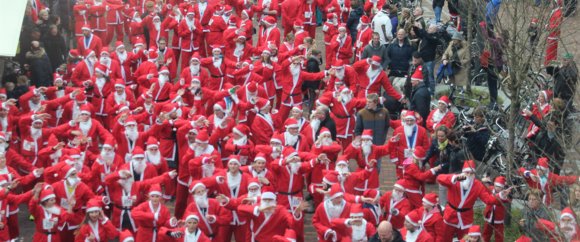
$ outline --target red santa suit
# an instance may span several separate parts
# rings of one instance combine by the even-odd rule
[[[335,184],[331,186],[329,196],[326,200],[317,207],[315,212],[312,218],[312,223],[317,232],[318,237],[318,241],[330,242],[335,241],[340,241],[340,235],[337,231],[333,229],[333,225],[332,220],[337,219],[350,217],[351,204],[347,202],[343,199],[340,205],[335,205],[333,204],[332,200],[336,198],[344,195],[341,189],[339,184]]]
[[[79,51],[79,53],[83,56],[88,56],[91,51],[94,51],[98,58],[101,52],[102,46],[103,46],[100,37],[91,33],[90,32],[89,36],[85,36],[77,37],[77,47]],[[86,26],[81,27],[84,31],[86,29],[90,30],[90,27]]]
[[[364,3],[364,10],[367,16],[369,16],[370,19],[372,19],[376,13],[381,10],[386,1],[384,0],[371,0]]]
[[[18,215],[20,205],[27,202],[31,200],[32,196],[32,191],[20,194],[13,194],[3,188],[0,192],[3,194],[0,197],[0,222],[2,220],[3,228],[0,232],[0,239],[4,241],[9,241],[18,238],[19,234]],[[14,179],[19,179],[21,182],[26,180],[20,180],[20,176],[17,175],[16,171],[8,167],[4,167],[6,168],[1,169],[3,174],[0,177],[0,185],[6,185],[10,182],[14,182]],[[26,176],[27,183],[28,183],[34,180],[28,178],[33,176],[31,173],[27,178]],[[4,173],[7,169],[12,170],[9,174]],[[16,174],[16,178],[13,174]]]
[[[187,227],[172,229],[165,227],[161,227],[159,234],[163,236],[163,241],[182,242],[194,241],[197,242],[210,242],[212,241],[210,237],[206,236],[204,232],[198,227],[191,233]],[[199,216],[195,214],[191,214],[185,217],[184,221],[188,221],[193,219],[199,223],[200,221]],[[172,233],[173,232],[177,232],[181,233],[179,238],[170,237],[165,235]]]
[[[495,241],[500,242],[504,242],[504,228],[505,208],[506,204],[511,202],[511,199],[501,199],[501,205],[487,205],[483,213],[485,222],[484,227],[483,239],[486,241],[491,241],[491,237],[495,232]],[[494,185],[489,187],[489,188],[494,196],[497,192],[495,187],[497,186],[503,189],[506,185],[506,179],[502,176],[497,176],[494,181]]]
[[[115,228],[110,220],[105,216],[104,219],[99,219],[95,222],[87,220],[85,224],[81,225],[79,230],[75,237],[75,242],[83,242],[87,240],[92,235],[94,239],[91,241],[100,242],[105,242],[111,240],[119,235],[119,232]],[[102,202],[94,198],[87,203],[87,214],[91,212],[97,212],[102,210]]]
[[[331,104],[329,106],[331,110],[331,118],[336,122],[336,136],[339,140],[345,149],[350,143],[353,134],[355,123],[355,115],[358,111],[360,109],[364,108],[366,104],[366,99],[359,98],[353,99],[353,94],[351,90],[345,87],[339,89],[340,97],[337,98],[333,97],[334,92],[326,92],[319,100],[320,103],[327,104]]]
[[[170,77],[169,76],[170,72],[168,68],[164,65],[159,72],[159,76],[158,78],[154,78],[151,80],[151,84],[155,84],[155,85],[152,91],[153,101],[156,103],[160,103],[168,101],[170,97],[170,93],[173,88]]]
[[[98,120],[91,118],[86,122],[79,122],[75,124],[75,127],[73,127],[73,130],[77,130],[81,132],[83,136],[89,138],[88,142],[87,149],[88,150],[96,154],[100,152],[99,147],[99,141],[101,140],[103,141],[110,137],[112,137],[110,133],[103,126]],[[90,108],[84,104],[81,108],[81,114],[86,114],[90,115],[91,113]]]
[[[292,26],[294,22],[298,17],[301,13],[300,14],[301,6],[301,1],[295,0],[284,0],[281,4],[281,8],[282,26],[284,30],[284,36],[293,31],[293,27]]]
[[[125,47],[123,43],[119,41],[118,40],[115,44],[116,51],[112,52],[111,53],[110,55],[111,59],[117,61],[119,64],[120,69],[121,77],[125,82],[132,80],[132,76],[131,65],[138,59],[138,55],[136,55],[132,52],[129,52],[124,49]],[[122,51],[119,50],[122,48]]]
[[[132,209],[131,214],[136,224],[139,229],[135,239],[136,242],[146,242],[153,241],[151,242],[161,241],[162,236],[158,232],[161,227],[174,227],[177,225],[177,221],[171,218],[170,210],[165,205],[160,202],[155,209],[153,202],[149,201],[140,204]],[[157,184],[155,184],[150,187],[149,195],[157,195],[161,196],[161,187]]]
[[[233,63],[227,59],[224,58],[209,57],[201,59],[201,66],[206,67],[210,74],[210,78],[208,83],[208,88],[215,90],[221,90],[224,88],[224,84],[230,80],[226,75],[228,72],[228,68],[234,67],[236,63]],[[213,48],[216,49],[221,49],[219,48]]]
[[[457,233],[458,237],[463,237],[467,233],[467,229],[472,226],[474,220],[473,213],[473,206],[478,198],[482,200],[485,204],[493,204],[500,205],[498,199],[490,193],[488,189],[477,179],[461,181],[456,181],[457,175],[451,174],[442,174],[437,177],[438,183],[448,188],[448,202],[444,211],[444,221],[446,226],[443,238],[443,241],[450,241],[455,233]],[[464,162],[463,171],[470,171],[475,172],[475,164],[472,159]],[[464,191],[462,184],[468,184],[466,189]]]
[[[91,98],[91,103],[94,109],[95,114],[100,122],[107,122],[105,123],[108,127],[108,120],[105,120],[107,116],[105,104],[105,101],[109,94],[114,91],[114,85],[112,81],[106,79],[106,77],[92,77],[91,82],[92,90],[88,93]],[[99,72],[103,69],[98,66],[96,70]]]
[[[204,1],[199,1],[193,5],[196,19],[198,19],[204,31],[201,34],[201,40],[200,44],[201,46],[200,55],[203,57],[207,57],[211,52],[211,50],[208,51],[208,47],[207,34],[209,31],[209,23],[213,15],[215,9],[213,4],[209,4],[207,0],[202,0]]]
[[[361,17],[360,22],[360,29],[358,29],[356,37],[355,50],[355,61],[358,61],[362,59],[362,53],[364,49],[370,42],[372,38],[372,34],[373,30],[370,27],[370,21],[367,15]]]
[[[569,207],[567,207],[562,210],[558,223],[553,222],[549,220],[543,219],[538,219],[534,227],[549,237],[549,242],[568,241],[576,241],[580,240],[580,227],[578,226],[575,212]],[[569,220],[564,223],[564,219]]]
[[[73,14],[75,25],[74,32],[75,36],[80,37],[84,36],[83,35],[82,30],[83,26],[87,26],[90,24],[89,20],[89,16],[87,4],[80,4],[78,3],[73,6]]]
[[[420,224],[421,220],[420,214],[416,211],[413,211],[405,216],[405,220],[416,228],[413,232],[408,230],[406,226],[401,229],[401,235],[403,240],[410,242],[435,242],[435,239],[431,237],[429,233],[422,228]]]
[[[61,233],[62,229],[69,220],[70,217],[75,215],[69,213],[56,204],[50,208],[46,208],[39,203],[55,197],[52,187],[45,187],[40,193],[40,197],[33,197],[29,202],[28,209],[31,215],[34,216],[35,228],[35,232],[32,239],[33,242],[48,242],[53,241],[57,242],[61,241]]]
[[[549,34],[547,38],[546,54],[544,64],[546,66],[550,65],[552,61],[557,60],[558,45],[560,34],[560,30],[563,19],[561,5],[561,1],[557,1],[557,6],[550,14],[549,22],[546,26],[547,31],[549,31]]]
[[[84,82],[88,80],[90,80],[94,73],[95,64],[97,64],[95,59],[94,63],[90,58],[85,58],[85,59],[77,64],[71,75],[71,81],[75,87],[82,87]]]
[[[125,20],[123,13],[124,4],[123,4],[122,0],[106,0],[107,12],[106,22],[107,26],[107,37],[104,39],[105,43],[109,43],[113,40],[113,35],[116,34],[116,41],[123,41],[124,35],[123,25]]]
[[[90,17],[90,25],[92,29],[94,34],[100,38],[102,40],[106,40],[107,38],[107,30],[106,19],[105,14],[107,10],[107,5],[101,2],[94,2],[94,4],[88,9],[88,13]]]
[[[579,177],[575,176],[560,176],[556,174],[549,171],[548,159],[544,157],[538,158],[538,163],[536,169],[531,170],[527,170],[523,167],[518,170],[518,172],[523,175],[529,187],[541,190],[544,195],[542,199],[542,202],[547,205],[550,205],[552,201],[552,190],[554,186],[566,184],[571,185],[579,181]],[[545,178],[539,177],[538,169],[544,170],[545,174]],[[538,179],[533,179],[534,176]]]
[[[398,177],[402,177],[402,173],[403,169],[402,164],[405,159],[412,156],[415,148],[420,146],[424,150],[428,150],[430,146],[430,141],[425,128],[416,124],[410,128],[404,124],[403,126],[397,128],[393,133],[393,137],[399,136],[398,141],[391,137],[391,142],[393,142],[393,153],[391,153],[391,161],[396,163],[397,166],[396,171]],[[413,111],[408,111],[405,116],[406,119],[416,119]]]
[[[445,229],[445,224],[442,217],[441,212],[439,209],[438,205],[436,206],[438,197],[436,193],[430,193],[426,194],[422,201],[427,204],[434,207],[428,213],[423,206],[414,210],[421,216],[421,221],[420,223],[423,230],[430,234],[434,241],[439,242],[443,242],[443,232]]]
[[[323,25],[323,26],[322,30],[324,34],[325,54],[326,65],[326,69],[329,69],[331,65],[335,59],[333,55],[333,49],[332,47],[333,37],[335,37],[338,32],[338,22],[336,22],[336,15],[330,12],[327,16],[327,20]]]
[[[301,70],[299,65],[293,64],[288,60],[284,60],[281,66],[280,71],[277,75],[277,79],[279,78],[283,90],[281,102],[282,104],[280,111],[282,117],[287,117],[292,106],[302,104],[302,83],[305,81],[316,81],[320,80],[324,78],[326,74],[325,72],[311,73]]]
[[[369,144],[361,144],[361,146],[354,147],[356,145],[351,143],[344,151],[344,155],[346,155],[348,159],[356,159],[359,169],[363,169],[368,165],[370,160],[378,160],[385,156],[389,155],[393,151],[394,147],[392,143],[388,143],[384,145],[380,146],[370,144],[370,148],[368,154],[364,152],[362,147]],[[353,188],[358,192],[354,194],[361,194],[368,189],[379,189],[379,174],[378,170],[372,172],[371,176],[361,184],[358,184]],[[362,135],[368,139],[372,139],[372,132],[369,130],[365,130]]]
[[[249,219],[250,227],[250,242],[261,241],[267,241],[277,235],[284,235],[285,230],[288,229],[293,228],[295,221],[299,219],[289,213],[285,207],[281,206],[276,206],[275,210],[271,213],[260,212],[259,205],[248,205],[242,204],[238,206],[238,211],[241,216]],[[261,195],[261,200],[268,199],[276,200],[276,195],[271,192],[267,192]]]
[[[316,33],[316,25],[317,27],[316,14],[317,2],[313,0],[309,0],[309,1],[304,2],[301,6],[299,13],[300,14],[299,19],[301,19],[304,24],[304,29],[310,34],[308,35],[314,39],[315,39]],[[307,2],[311,1],[311,3]]]
[[[215,11],[208,23],[208,28],[206,28],[210,31],[206,33],[206,37],[207,45],[210,46],[216,45],[220,46],[224,46],[225,42],[223,38],[223,33],[227,28],[227,22],[219,11]]]
[[[552,95],[552,91],[548,90],[544,90],[546,91],[541,91],[541,93],[544,97],[546,101],[545,103],[540,105],[536,104],[533,104],[531,112],[538,120],[541,120],[552,111],[552,108],[549,102],[550,99],[551,101]],[[525,119],[530,121],[530,123],[527,130],[526,138],[529,139],[533,139],[540,130],[541,129],[537,126],[531,121],[529,116],[524,116]]]
[[[160,38],[163,37],[168,41],[168,39],[164,36],[167,29],[165,25],[163,24],[167,22],[161,22],[161,19],[159,15],[147,15],[143,20],[143,25],[146,26],[149,32],[149,48],[157,48],[157,44]]]
[[[386,94],[397,100],[401,100],[404,97],[393,88],[386,74],[380,66],[381,58],[377,56],[373,56],[372,58],[365,60],[361,60],[354,63],[353,66],[357,73],[359,78],[359,89],[356,97],[362,98],[366,97],[369,93],[380,93],[380,87],[382,86],[385,90]],[[378,66],[377,70],[372,70],[371,65]]]
[[[328,87],[325,92],[339,91],[340,87],[336,83],[342,84],[340,86],[345,85],[349,89],[354,92],[355,96],[357,96],[357,89],[358,89],[355,85],[357,82],[357,74],[355,70],[352,66],[346,64],[341,60],[335,60],[330,67],[335,69],[335,73],[327,80],[326,85]]]
[[[384,213],[380,221],[387,220],[392,224],[394,229],[399,229],[403,228],[404,223],[405,215],[411,211],[411,205],[407,198],[404,197],[404,193],[396,196],[401,196],[398,198],[394,197],[394,191],[389,191],[382,195],[379,202],[381,209]],[[398,180],[394,187],[395,187],[401,190],[405,190],[406,182],[403,180]]]
[[[260,27],[259,31],[258,40],[257,46],[262,47],[268,47],[270,43],[271,43],[276,46],[277,49],[280,45],[280,40],[281,34],[276,24],[276,20],[273,16],[268,16],[264,18],[263,22],[264,22],[266,26],[264,26]]]
[[[440,126],[444,126],[448,128],[453,128],[456,122],[456,118],[453,112],[449,109],[449,101],[447,96],[442,96],[439,101],[439,103],[443,103],[448,106],[444,113],[438,108],[431,111],[427,118],[426,127],[429,132],[433,134]]]
[[[231,212],[224,207],[214,198],[207,198],[207,194],[201,195],[194,194],[196,190],[201,188],[206,189],[205,185],[200,181],[195,181],[190,185],[189,192],[193,194],[193,195],[194,199],[189,198],[190,202],[186,209],[186,214],[194,214],[200,217],[198,228],[206,235],[210,238],[216,241],[225,241],[225,233],[220,233],[220,226],[228,226],[233,217]],[[197,201],[205,204],[198,204]]]
[[[352,40],[349,33],[345,33],[344,37],[340,37],[340,34],[333,36],[331,40],[331,46],[330,46],[333,55],[331,60],[327,59],[326,62],[330,61],[332,65],[333,60],[341,60],[345,63],[350,63],[350,59],[352,58],[353,52]],[[339,25],[338,30],[347,31],[345,23]]]
[[[405,179],[408,184],[405,191],[409,200],[411,204],[414,209],[418,208],[422,206],[423,191],[425,190],[424,185],[425,180],[434,180],[437,171],[433,168],[429,169],[430,170],[421,171],[420,167],[414,161],[421,162],[425,159],[426,154],[425,150],[420,146],[416,147],[411,158],[406,158],[406,160],[402,163],[403,167],[403,179]]]
[[[371,223],[367,222],[364,218],[360,219],[356,219],[361,221],[361,225],[356,225],[350,224],[353,219],[338,218],[336,219],[332,219],[332,229],[336,231],[339,236],[342,240],[340,241],[368,241],[369,238],[373,237],[376,232],[375,226]],[[355,204],[351,206],[350,213],[350,217],[363,217],[363,207],[359,204]]]
[[[20,138],[21,142],[20,149],[20,154],[30,163],[34,166],[41,168],[40,163],[38,160],[38,156],[39,152],[42,148],[47,143],[49,136],[53,133],[61,138],[71,126],[67,123],[54,128],[44,128],[37,130],[32,127],[32,123],[37,122],[44,122],[36,118],[33,122],[34,116],[31,117],[22,117],[19,122],[19,126],[21,129],[25,128],[25,131],[21,133]]]

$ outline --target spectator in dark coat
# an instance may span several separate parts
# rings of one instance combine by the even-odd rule
[[[371,57],[376,55],[377,56],[381,57],[381,66],[382,66],[384,70],[386,70],[390,61],[389,58],[387,51],[388,47],[385,45],[381,45],[380,42],[380,37],[378,33],[377,32],[373,32],[371,41],[364,49],[362,53],[361,59],[371,58]]]
[[[387,54],[390,60],[389,67],[390,71],[389,76],[402,77],[408,74],[409,64],[411,60],[412,54],[414,51],[408,40],[406,31],[403,29],[397,30],[397,37],[389,45],[387,49]]]
[[[44,86],[50,86],[52,83],[52,69],[50,61],[48,57],[44,48],[40,47],[40,43],[37,41],[31,41],[31,49],[26,54],[26,62],[29,64],[31,73],[31,84],[37,87]]]
[[[427,119],[430,112],[430,94],[428,89],[425,83],[422,79],[411,78],[411,82],[413,89],[410,98],[409,106],[409,110],[415,111],[420,114],[423,120],[422,126],[424,127]]]
[[[427,150],[425,158],[423,162],[424,168],[426,164],[429,163],[430,167],[435,167],[435,164],[442,164],[441,160],[447,161],[450,151],[451,146],[448,145],[448,141],[447,136],[450,131],[446,126],[441,126],[436,129],[435,136],[429,149]],[[443,166],[439,173],[442,174],[448,174],[448,166]]]
[[[347,28],[350,32],[352,43],[356,43],[357,32],[357,28],[359,24],[360,20],[360,18],[364,15],[363,4],[360,3],[359,0],[355,0],[351,1],[351,7],[352,9],[346,22]]]
[[[370,237],[368,241],[371,242],[403,242],[405,241],[399,231],[393,228],[391,223],[387,221],[382,221],[377,227],[377,233],[371,237]]]
[[[320,120],[320,127],[316,133],[314,137],[318,137],[320,132],[320,128],[325,127],[330,131],[333,140],[336,140],[336,125],[334,121],[330,116],[330,110],[328,107],[322,106],[318,106],[313,113],[313,115],[316,119]]]
[[[357,114],[356,122],[354,132],[355,137],[360,136],[365,129],[371,129],[373,132],[373,144],[378,145],[384,145],[385,143],[389,128],[389,112],[379,103],[379,94],[372,93],[367,96],[366,108],[359,111]]]
[[[46,51],[51,63],[53,72],[62,64],[63,64],[67,55],[68,51],[65,41],[64,37],[59,33],[57,25],[51,25],[49,28],[49,33],[43,38],[43,42],[44,46],[48,46],[51,48],[47,48]]]
[[[397,9],[396,5],[392,4],[391,4],[389,9],[388,12],[389,17],[391,21],[392,27],[391,31],[394,36],[397,32],[399,22],[397,13]]]
[[[559,175],[564,159],[566,153],[561,144],[562,130],[559,125],[561,118],[558,111],[552,111],[542,120],[539,119],[528,110],[524,110],[525,115],[529,117],[530,119],[540,130],[536,136],[532,140],[533,145],[529,145],[534,154],[535,158],[546,157],[554,163],[550,163],[552,169],[554,173]]]
[[[441,165],[441,171],[437,174],[458,174],[462,172],[463,163],[466,158],[466,156],[459,144],[459,138],[454,131],[450,131],[447,135],[447,142],[448,142],[445,153],[439,160],[439,163],[436,163],[434,166]],[[443,206],[447,203],[447,187],[439,185],[439,204]]]
[[[437,46],[440,42],[436,35],[437,27],[436,25],[430,25],[426,32],[423,28],[421,24],[416,24],[412,29],[420,40],[419,43],[418,51],[423,61],[424,72],[429,85],[428,85],[432,95],[434,95],[436,86],[434,69],[435,63],[436,50]]]
[[[554,96],[563,100],[566,104],[566,112],[570,111],[569,109],[571,108],[573,103],[576,87],[578,80],[578,68],[575,62],[571,53],[566,53],[563,57],[562,65],[558,67],[546,68],[549,74],[553,75],[554,79]]]
[[[474,125],[462,127],[464,131],[464,135],[467,139],[466,145],[468,149],[473,156],[475,160],[479,161],[483,160],[485,153],[485,149],[482,147],[486,147],[487,144],[490,137],[490,131],[487,126],[485,117],[485,113],[484,108],[480,107],[473,111],[474,121]]]
[[[309,56],[306,65],[306,71],[312,73],[316,73],[320,72],[320,66],[322,63],[322,55],[320,51],[316,50],[312,50],[312,51]],[[314,95],[316,95],[314,91],[320,89],[321,84],[320,80],[310,80],[312,81],[307,81],[303,82],[302,86],[302,90],[304,91],[308,90],[308,101],[311,101],[315,99]],[[314,105],[310,105],[311,108]]]

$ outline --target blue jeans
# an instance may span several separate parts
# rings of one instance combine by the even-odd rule
[[[434,9],[435,19],[437,23],[440,23],[441,21],[442,7],[435,7]]]
[[[426,68],[424,72],[427,76],[428,85],[430,92],[430,94],[434,96],[435,92],[436,84],[434,76],[434,67],[435,63],[434,61],[424,62],[425,69]]]

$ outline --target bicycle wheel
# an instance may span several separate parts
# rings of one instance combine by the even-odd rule
[[[487,86],[487,73],[483,72],[481,72],[477,74],[472,78],[471,79],[471,86]]]

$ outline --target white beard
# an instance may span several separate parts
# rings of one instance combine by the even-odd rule
[[[394,191],[393,189],[391,197],[394,201],[398,201],[402,199],[403,198],[403,194],[397,191]]]
[[[138,130],[136,128],[132,129],[134,128],[128,128],[130,129],[126,129],[125,132],[126,136],[132,141],[136,141],[137,137],[138,139],[139,134]]]
[[[233,144],[236,145],[246,145],[247,143],[247,136],[245,136],[241,138],[236,140],[237,139],[233,139]]]
[[[203,195],[194,195],[194,199],[197,205],[201,208],[208,208],[209,204],[207,196],[207,194]]]
[[[297,143],[299,135],[293,135],[288,132],[285,132],[284,135],[285,142],[285,146],[293,146]]]
[[[269,201],[267,202],[262,200],[260,203],[260,208],[265,208],[273,206],[274,206],[278,205],[276,203],[276,201]]]
[[[127,53],[126,51],[120,52],[117,51],[116,53],[120,63],[123,64],[127,58]]]
[[[105,78],[96,78],[96,82],[95,82],[98,89],[101,90],[102,90],[102,89],[104,86],[106,82]]]
[[[83,135],[87,136],[92,126],[92,121],[90,118],[85,122],[79,122],[79,129],[82,131]]]
[[[61,210],[56,206],[51,206],[53,207],[47,208],[46,209],[50,214],[59,215],[60,215]]]
[[[126,99],[126,93],[124,92],[123,91],[121,95],[119,95],[116,91],[114,94],[114,97],[116,104],[120,104],[125,103]]]
[[[123,188],[125,192],[130,192],[134,181],[135,180],[131,177],[132,178],[121,180],[119,180],[119,183]]]
[[[197,76],[199,75],[200,65],[195,65],[191,64],[190,67],[190,72],[191,76]]]
[[[342,168],[338,166],[335,166],[335,171],[336,171],[340,174],[350,173],[349,172],[349,171],[348,167],[344,167]]]
[[[186,17],[185,19],[186,23],[190,30],[193,29],[194,25],[194,19],[191,19],[190,21],[189,17]]]
[[[8,146],[6,143],[4,143],[0,145],[0,152],[5,152]]]
[[[404,133],[406,137],[411,136],[413,132],[413,131],[416,127],[416,124],[411,126],[408,125],[404,123],[403,125],[404,129]],[[417,135],[416,133],[415,135]]]
[[[156,22],[158,23],[155,22],[153,23],[156,31],[160,31],[160,28],[161,22]]]
[[[331,138],[325,137],[327,138],[323,138],[321,141],[321,144],[324,146],[328,146],[332,144],[333,140]]]
[[[30,128],[30,133],[31,137],[35,140],[39,138],[42,134],[42,129],[38,129],[33,127]]]
[[[337,70],[335,73],[336,78],[340,79],[338,80],[343,80],[345,76],[345,70],[343,69],[339,70],[341,71]]]
[[[202,177],[209,177],[213,176],[215,169],[215,165],[213,164],[203,164],[202,167]]]
[[[341,92],[340,97],[341,97],[342,103],[346,104],[350,102],[352,100],[353,96],[352,94],[342,94]]]
[[[292,162],[294,163],[290,163],[289,166],[290,170],[292,174],[298,174],[299,169],[301,166],[300,162]]]
[[[144,171],[146,167],[146,163],[143,161],[144,162],[139,162],[135,160],[130,161],[132,162],[133,167],[134,171],[138,174],[143,174]]]
[[[363,142],[362,144],[361,142],[361,147],[363,155],[366,156],[370,155],[372,146],[372,142]]]
[[[315,118],[314,118],[310,120],[310,125],[312,129],[312,133],[316,133],[318,130],[320,126],[321,122],[319,119]]]
[[[158,165],[160,164],[161,158],[160,152],[158,151],[154,154],[153,152],[147,151],[146,152],[146,157],[148,161],[152,163],[152,164],[157,166]]]
[[[378,69],[374,70],[370,67],[369,67],[366,74],[367,74],[368,79],[369,77],[369,82],[375,79],[375,77],[379,75],[381,71],[381,68],[376,68]]]
[[[437,123],[444,117],[446,113],[442,113],[438,108],[437,111],[436,109],[432,117],[432,118],[435,123]]]
[[[366,220],[363,219],[363,221],[361,225],[353,225],[351,226],[352,232],[352,236],[351,234],[352,240],[353,241],[365,241],[368,239],[366,235]]]
[[[473,181],[473,178],[469,178],[468,176],[468,178],[460,182],[461,184],[461,188],[465,190],[468,190],[470,188]]]
[[[105,56],[99,58],[101,59],[99,60],[100,64],[104,65],[108,67],[109,67],[111,60],[109,57],[103,57]]]
[[[261,195],[261,192],[259,188],[258,190],[254,191],[248,191],[247,197],[250,198],[256,198]]]
[[[344,204],[344,200],[341,204],[337,205],[335,205],[330,201],[332,200],[328,200],[326,201],[325,201],[328,213],[328,217],[332,219],[337,218],[339,218],[343,210],[343,208],[342,204]]]
[[[244,52],[244,47],[246,47],[242,44],[236,43],[236,46],[233,53],[235,57],[240,57],[242,56]]]
[[[292,64],[290,66],[290,71],[293,77],[296,78],[300,74],[301,70],[301,69],[300,65],[296,65]]]
[[[223,58],[215,58],[214,56],[213,62],[213,66],[218,69],[220,68],[223,60],[221,59]]]
[[[560,229],[564,235],[566,239],[566,241],[571,241],[577,233],[575,224],[568,224],[566,225],[560,225]]]
[[[169,79],[168,76],[164,75],[159,75],[158,79],[159,83],[159,90],[161,90],[161,89],[165,84],[168,80]]]
[[[108,166],[109,165],[112,164],[113,160],[114,160],[115,154],[114,152],[108,152],[104,150],[102,150],[100,154],[102,160],[106,162]]]

